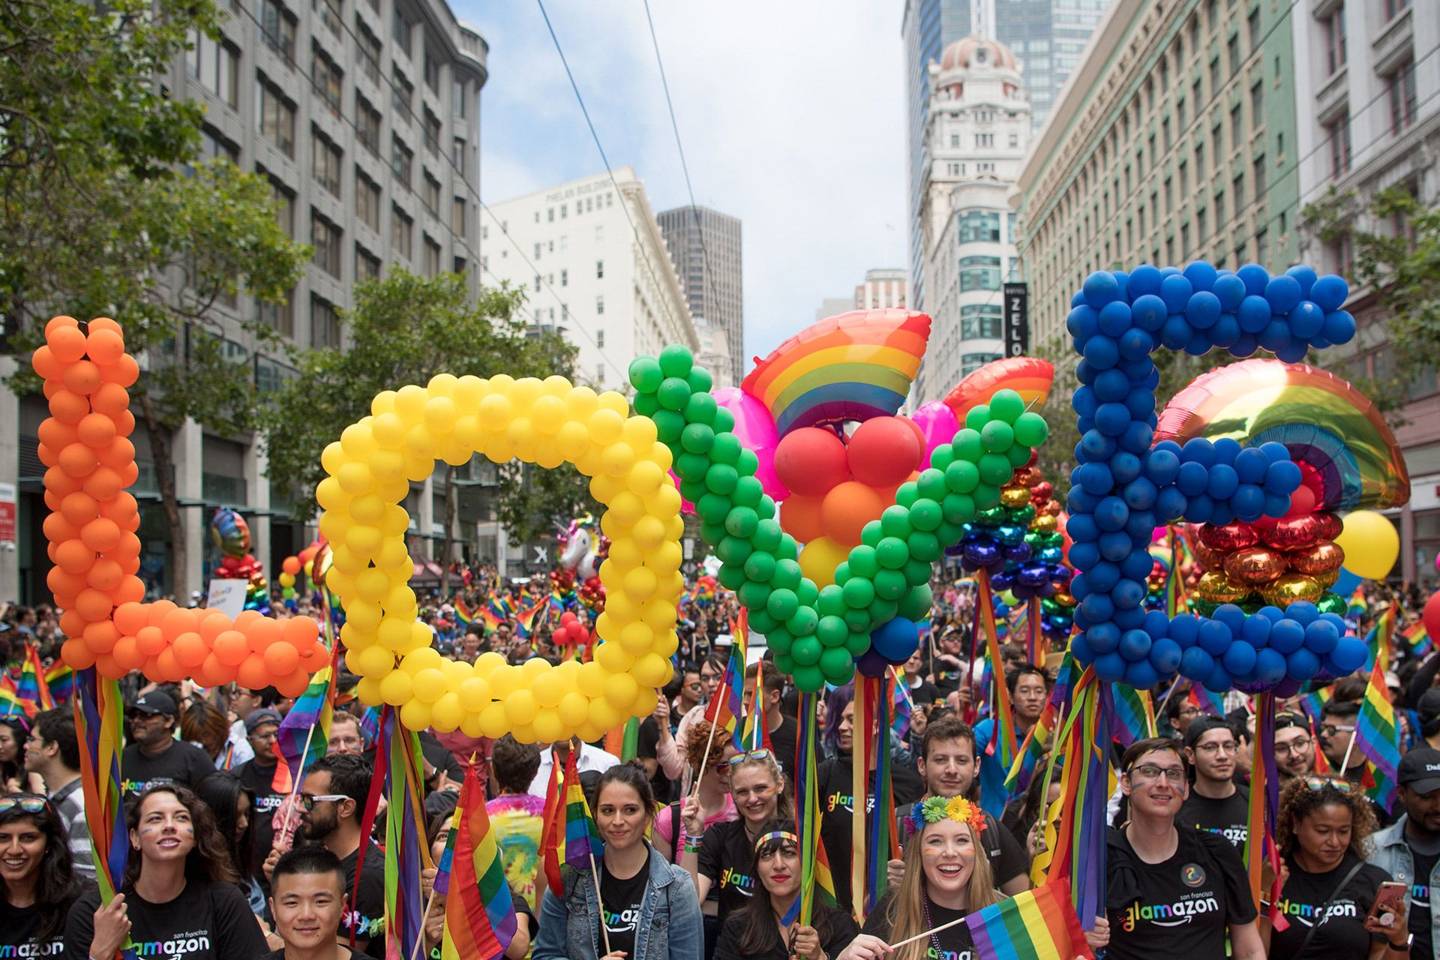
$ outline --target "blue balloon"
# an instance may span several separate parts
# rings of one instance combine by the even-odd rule
[[[1269,647],[1285,656],[1307,645],[1307,632],[1294,620],[1280,620],[1272,625],[1269,636]]]
[[[1193,261],[1183,269],[1182,273],[1196,291],[1210,291],[1218,278],[1218,271],[1214,266],[1204,261]]]
[[[1087,339],[1095,333],[1098,327],[1098,316],[1095,310],[1088,305],[1082,304],[1073,308],[1069,313],[1066,320],[1067,331],[1073,336],[1083,340]]]
[[[1242,266],[1236,271],[1236,275],[1244,282],[1247,293],[1258,296],[1263,294],[1268,284],[1269,275],[1263,267],[1257,264],[1251,263]]]
[[[1142,628],[1151,635],[1152,639],[1159,640],[1168,636],[1169,620],[1164,611],[1152,610],[1146,613]]]
[[[1325,312],[1316,304],[1311,301],[1301,301],[1289,315],[1289,324],[1292,336],[1308,342],[1311,338],[1321,333],[1324,322]]]
[[[1216,347],[1229,348],[1238,340],[1241,332],[1236,317],[1231,313],[1224,313],[1218,318],[1213,326],[1209,331],[1211,341]]]
[[[1273,624],[1266,618],[1257,616],[1249,616],[1243,621],[1240,632],[1243,639],[1253,647],[1260,648],[1268,646]]]
[[[1087,341],[1084,351],[1084,358],[1097,371],[1112,367],[1118,362],[1119,356],[1118,346],[1112,338],[1097,333]]]
[[[1202,682],[1206,689],[1216,692],[1224,692],[1231,688],[1234,681],[1221,662],[1217,662],[1211,672]]]
[[[1367,646],[1360,640],[1352,636],[1347,636],[1340,639],[1330,657],[1333,662],[1343,675],[1348,675],[1364,665],[1368,656]]]
[[[1346,311],[1340,310],[1326,315],[1321,335],[1332,344],[1341,345],[1349,342],[1354,337],[1356,330],[1356,324],[1352,315]]]
[[[1123,632],[1118,649],[1121,656],[1128,661],[1136,661],[1147,657],[1152,645],[1152,639],[1148,633],[1140,629],[1134,629]]]
[[[1122,359],[1129,361],[1148,359],[1150,353],[1154,348],[1154,340],[1147,331],[1138,327],[1132,327],[1120,336],[1118,341],[1119,351]]]
[[[1159,681],[1159,673],[1149,660],[1142,660],[1128,663],[1125,672],[1125,681],[1137,689],[1143,690],[1155,686]]]
[[[1158,268],[1148,263],[1137,267],[1129,273],[1128,292],[1133,301],[1138,301],[1146,295],[1153,295],[1159,292],[1164,276]]]
[[[1258,296],[1247,296],[1240,304],[1236,314],[1239,328],[1242,334],[1258,334],[1268,325],[1272,317],[1268,302]]]
[[[1221,659],[1227,672],[1234,676],[1246,676],[1252,673],[1255,668],[1257,660],[1257,651],[1246,643],[1232,643],[1223,654]]]
[[[1198,637],[1198,644],[1214,657],[1222,656],[1229,648],[1233,642],[1233,636],[1230,630],[1222,623],[1213,620],[1201,621]]]
[[[1207,439],[1196,437],[1187,441],[1182,449],[1182,461],[1198,464],[1208,469],[1217,462],[1216,447]]]
[[[1307,265],[1294,265],[1286,271],[1286,275],[1294,278],[1299,284],[1302,295],[1308,295],[1317,277],[1316,271]]]
[[[1348,297],[1348,285],[1344,279],[1335,275],[1325,275],[1316,279],[1308,293],[1310,300],[1327,313],[1339,310]]]
[[[1098,271],[1089,275],[1084,282],[1082,290],[1085,302],[1096,309],[1102,308],[1107,304],[1120,297],[1120,288],[1116,279],[1110,272]]]
[[[914,621],[901,617],[894,617],[871,632],[871,649],[892,664],[900,664],[909,658],[919,646],[919,627]]]
[[[1188,613],[1181,613],[1170,620],[1168,636],[1178,642],[1182,648],[1187,648],[1197,643],[1199,636],[1201,621],[1193,615]]]
[[[1095,657],[1095,653],[1089,643],[1086,633],[1075,633],[1070,641],[1070,650],[1075,659],[1082,663],[1091,663]]]
[[[1165,303],[1169,313],[1174,314],[1183,312],[1195,290],[1189,281],[1181,274],[1173,274],[1164,278],[1162,282],[1160,296]]]
[[[1331,586],[1331,591],[1340,596],[1349,597],[1363,582],[1359,576],[1342,567],[1336,582]]]
[[[1183,651],[1180,664],[1180,672],[1186,677],[1194,681],[1203,681],[1213,670],[1215,666],[1215,659],[1200,646],[1193,646]]]
[[[1178,643],[1167,638],[1152,641],[1149,652],[1149,661],[1159,675],[1164,676],[1173,675],[1180,666],[1182,659],[1182,651]]]
[[[1290,653],[1287,657],[1287,665],[1286,674],[1290,679],[1303,682],[1311,679],[1320,669],[1320,659],[1312,652],[1305,649],[1299,649]]]
[[[1121,637],[1121,631],[1111,623],[1099,623],[1088,629],[1085,633],[1088,645],[1097,656],[1113,652],[1118,648]]]
[[[1319,610],[1314,604],[1307,601],[1297,601],[1288,605],[1286,609],[1286,616],[1296,621],[1303,627],[1307,627],[1320,616]]]
[[[1233,467],[1220,463],[1210,469],[1206,493],[1213,499],[1220,500],[1229,500],[1237,491],[1239,484],[1238,475]]]
[[[1251,447],[1242,450],[1235,456],[1234,465],[1240,483],[1258,485],[1263,484],[1270,461],[1260,449]]]
[[[1237,518],[1247,522],[1252,522],[1264,515],[1265,503],[1265,496],[1261,487],[1250,483],[1241,483],[1230,499],[1230,504]]]
[[[1288,314],[1301,300],[1303,293],[1299,282],[1294,277],[1287,275],[1281,275],[1270,279],[1265,290],[1265,297],[1273,311],[1279,314]]]
[[[1253,672],[1257,682],[1272,687],[1286,676],[1288,663],[1287,658],[1276,651],[1269,649],[1260,649],[1257,654]]]
[[[1304,628],[1303,641],[1303,647],[1318,656],[1322,656],[1332,653],[1337,647],[1343,634],[1327,621],[1316,620]]]
[[[1130,328],[1132,323],[1132,313],[1130,305],[1121,300],[1116,300],[1105,305],[1100,311],[1098,319],[1099,331],[1109,337],[1118,338]]]
[[[1267,470],[1264,488],[1267,493],[1276,494],[1290,494],[1299,487],[1302,477],[1299,466],[1288,460],[1271,464]]]
[[[1211,617],[1216,621],[1223,624],[1230,632],[1233,637],[1241,634],[1246,615],[1240,607],[1232,603],[1219,605],[1214,611]]]

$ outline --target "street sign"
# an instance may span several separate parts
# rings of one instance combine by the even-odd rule
[[[1025,356],[1028,352],[1030,345],[1030,334],[1028,322],[1028,283],[1004,283],[1003,288],[1003,334],[1005,357]]]

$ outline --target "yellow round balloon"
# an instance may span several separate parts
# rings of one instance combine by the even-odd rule
[[[1389,574],[1399,556],[1400,538],[1394,524],[1381,514],[1373,511],[1354,511],[1343,518],[1344,529],[1334,542],[1344,550],[1344,568],[1363,579],[1382,580]]]

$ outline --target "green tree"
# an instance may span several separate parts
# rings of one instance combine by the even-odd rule
[[[309,249],[288,239],[276,221],[271,191],[266,181],[225,161],[199,162],[201,104],[168,98],[158,79],[201,33],[216,38],[220,11],[212,0],[122,0],[102,6],[71,0],[0,0],[0,196],[6,227],[0,239],[0,289],[10,350],[22,357],[37,345],[47,316],[61,311],[82,318],[108,314],[121,322],[130,352],[145,355],[149,369],[131,391],[138,418],[149,439],[167,525],[181,530],[171,445],[172,431],[190,418],[218,433],[240,435],[254,427],[257,395],[247,366],[248,350],[227,345],[219,303],[238,308],[243,294],[271,304],[281,302],[298,279]],[[276,335],[253,316],[237,325],[249,344],[265,345]],[[171,536],[168,566],[182,578],[186,565],[184,537]],[[38,387],[23,362],[9,385],[22,394]]]
[[[440,373],[486,377],[502,373],[517,377],[571,375],[576,350],[555,333],[533,334],[515,314],[523,296],[512,288],[484,289],[472,303],[462,277],[451,273],[425,279],[397,269],[384,279],[357,284],[355,310],[341,313],[351,341],[345,349],[307,350],[296,355],[299,374],[276,394],[264,418],[270,474],[287,478],[296,486],[295,517],[307,520],[316,513],[315,488],[325,476],[320,454],[350,424],[368,415],[374,395],[409,384],[424,384]],[[523,540],[545,531],[594,506],[586,482],[573,470],[522,470],[519,464],[501,466],[498,518]],[[447,493],[443,555],[449,558],[456,508],[453,466],[443,465]]]

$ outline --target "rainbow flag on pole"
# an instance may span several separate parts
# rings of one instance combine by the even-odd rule
[[[1049,883],[1026,891],[969,915],[965,920],[980,960],[1073,960],[1078,957],[1093,958],[1065,883]]]
[[[289,794],[303,778],[304,768],[327,752],[336,694],[337,673],[333,657],[332,664],[316,673],[305,690],[282,721],[276,734],[277,762],[271,788],[278,793]]]
[[[1401,634],[1407,649],[1412,657],[1420,657],[1429,652],[1433,645],[1423,622],[1418,620],[1404,629]]]
[[[120,760],[122,745],[123,699],[116,680],[99,677],[93,667],[78,673],[73,707],[79,753],[85,818],[92,840],[92,854],[102,903],[109,903],[119,889],[130,851],[121,786]]]
[[[1370,797],[1388,813],[1393,807],[1396,795],[1398,767],[1401,757],[1398,725],[1380,660],[1376,658],[1358,716],[1355,737],[1355,747],[1370,761],[1374,784],[1368,791]]]
[[[743,732],[739,720],[744,710],[743,699],[744,676],[746,666],[748,621],[743,610],[740,619],[732,622],[732,646],[721,685],[716,691],[705,711],[705,720],[728,733],[737,749],[744,750]]]
[[[68,700],[74,693],[76,678],[74,669],[58,659],[45,675],[45,682],[50,691],[52,698],[57,704]]]
[[[442,960],[498,960],[504,953],[516,933],[516,917],[496,838],[490,826],[484,795],[472,765],[467,768],[446,851],[448,861],[436,877],[436,890],[446,895],[446,913],[441,952]]]
[[[0,716],[22,715],[28,720],[33,718],[39,710],[34,701],[25,699],[20,696],[15,684],[7,672],[0,679]]]
[[[418,737],[402,725],[396,713],[388,713],[388,745],[377,749],[377,767],[380,754],[385,754],[384,765],[389,793],[384,850],[385,880],[385,940],[386,960],[408,960],[414,956],[422,937],[422,910],[421,871],[433,865],[424,825],[423,784]]]
[[[37,711],[53,709],[55,702],[46,680],[45,672],[40,663],[38,651],[33,644],[27,643],[19,682],[15,691],[19,697],[36,705]]]
[[[603,844],[591,815],[580,780],[577,763],[577,751],[572,748],[567,759],[565,778],[565,863],[576,870],[591,870],[596,859],[603,853]]]

